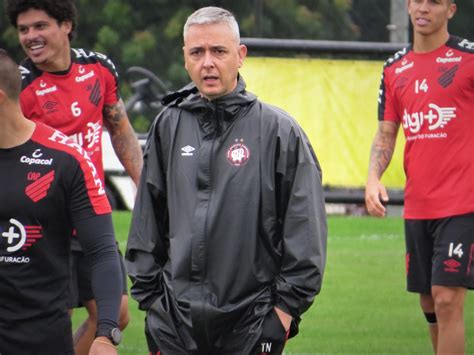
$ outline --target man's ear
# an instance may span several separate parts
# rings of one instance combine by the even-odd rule
[[[452,19],[455,14],[457,10],[457,6],[454,2],[449,5],[448,19]]]
[[[248,51],[247,47],[245,45],[241,44],[240,46],[239,44],[239,51],[238,49],[239,59],[239,68],[243,66],[244,59],[246,58]]]
[[[70,21],[64,21],[60,23],[60,27],[63,27],[67,34],[69,35],[71,33],[72,29],[72,22]]]
[[[187,71],[188,70],[187,65],[187,61],[186,57],[187,59],[186,52],[186,48],[184,45],[182,48],[183,52],[184,62],[184,66]]]

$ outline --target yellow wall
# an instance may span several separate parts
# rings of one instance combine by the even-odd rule
[[[263,101],[281,107],[297,119],[309,137],[315,150],[323,170],[324,185],[352,187],[361,187],[365,185],[371,144],[377,127],[377,99],[383,62],[375,61],[272,58],[251,57],[246,59],[243,67],[240,71],[247,84],[247,89],[255,94]],[[388,187],[403,188],[405,179],[402,167],[403,135],[400,131],[396,150],[390,166],[384,175],[383,181]]]

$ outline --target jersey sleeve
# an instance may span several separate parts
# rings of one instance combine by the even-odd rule
[[[92,286],[95,299],[97,303],[98,320],[97,325],[97,329],[110,329],[118,326],[119,311],[122,292],[121,272],[118,253],[115,241],[111,214],[106,215],[94,216],[80,221],[75,224],[78,238],[88,258],[92,272]]]
[[[70,207],[73,221],[79,221],[94,215],[99,215],[111,213],[111,208],[106,196],[104,187],[101,180],[98,176],[97,171],[90,159],[80,159],[76,167],[75,172],[71,180],[70,193],[71,202]]]
[[[386,120],[399,122],[399,117],[397,111],[395,107],[395,102],[390,81],[390,74],[387,68],[385,66],[382,74],[381,81],[379,90],[378,109],[378,120],[381,121]]]
[[[111,59],[105,55],[100,53],[96,53],[99,62],[102,66],[102,72],[104,77],[105,83],[105,98],[104,103],[107,105],[114,104],[120,100],[120,95],[118,87],[118,74],[115,66]]]

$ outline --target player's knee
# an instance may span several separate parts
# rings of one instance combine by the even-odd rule
[[[435,306],[436,313],[439,317],[452,316],[456,314],[461,314],[463,309],[463,305],[462,298],[460,298],[457,292],[451,290],[445,289],[441,289],[433,293],[434,302]]]
[[[453,309],[457,308],[457,305],[453,298],[448,295],[438,295],[435,300],[435,306],[436,312]]]

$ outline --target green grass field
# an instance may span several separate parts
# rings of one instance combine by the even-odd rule
[[[426,323],[418,305],[418,295],[405,292],[405,270],[403,222],[400,218],[377,219],[364,217],[329,217],[328,259],[322,291],[309,311],[304,314],[300,327],[300,334],[288,342],[285,354],[431,354],[431,348],[428,337]],[[124,333],[124,339],[120,347],[120,354],[148,354],[143,333],[143,312],[139,311],[136,302],[130,299],[131,322]],[[114,212],[114,223],[121,250],[125,249],[129,223],[131,214],[127,212]],[[474,298],[471,292],[468,296],[465,313],[466,317],[466,336],[468,340],[467,353],[474,354],[474,324],[473,320]],[[86,313],[80,310],[75,312],[73,321],[76,326]]]

